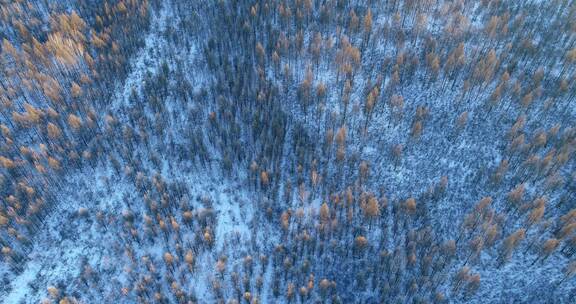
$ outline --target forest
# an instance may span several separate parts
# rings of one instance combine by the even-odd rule
[[[216,304],[479,303],[576,303],[576,0],[0,0],[0,304],[156,303]]]

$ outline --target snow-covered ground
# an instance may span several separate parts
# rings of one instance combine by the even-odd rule
[[[80,172],[67,177],[65,191],[60,195],[61,199],[43,228],[37,236],[35,244],[21,273],[12,279],[8,294],[0,296],[4,303],[37,303],[46,296],[46,288],[50,286],[66,286],[66,290],[73,291],[75,285],[82,284],[81,279],[87,265],[95,272],[100,274],[103,280],[121,284],[126,282],[126,277],[121,267],[124,253],[118,239],[121,235],[122,214],[129,207],[125,204],[126,199],[134,200],[133,194],[138,191],[127,179],[113,179],[109,168],[98,168],[89,172]],[[227,180],[220,176],[213,177],[199,173],[188,176],[179,173],[175,176],[165,172],[167,178],[180,179],[189,187],[188,192],[201,198],[210,198],[216,220],[215,229],[215,247],[213,252],[207,251],[197,258],[198,269],[195,282],[191,282],[199,298],[210,298],[210,293],[207,284],[215,274],[215,265],[218,257],[213,254],[219,252],[229,254],[229,264],[239,263],[242,259],[243,244],[248,244],[253,236],[253,206],[249,202],[252,196],[243,185]],[[164,252],[161,246],[151,244],[138,247],[137,256],[149,255],[153,260],[161,261]],[[93,219],[100,212],[107,218],[108,224],[105,229]],[[196,211],[206,207],[198,201],[192,206]],[[109,295],[116,286],[108,286],[103,291]]]
[[[166,28],[170,19],[173,18],[171,6],[171,1],[162,1],[162,8],[158,11],[152,11],[152,15],[150,29],[145,35],[144,41],[144,45],[130,60],[129,68],[130,72],[123,83],[118,81],[112,102],[109,106],[109,110],[114,113],[122,106],[130,106],[130,97],[133,91],[138,92],[141,90],[144,83],[146,73],[155,73],[161,64],[156,58],[158,55],[167,44],[162,35]],[[105,110],[100,113],[107,113]]]
[[[102,118],[109,113],[126,126],[135,127],[133,112],[149,120],[150,135],[145,144],[110,149],[103,162],[84,166],[65,176],[57,201],[38,234],[21,272],[8,278],[10,282],[5,294],[0,293],[3,303],[37,303],[47,296],[47,287],[54,286],[72,296],[76,292],[89,302],[136,302],[137,288],[147,274],[158,274],[154,292],[170,294],[174,281],[201,303],[214,303],[219,289],[223,298],[236,298],[239,291],[232,275],[241,273],[247,256],[255,259],[266,257],[258,267],[264,283],[258,296],[262,303],[285,303],[285,298],[273,296],[272,286],[279,276],[303,278],[297,271],[282,270],[284,264],[310,257],[325,258],[324,248],[337,244],[344,253],[333,255],[312,265],[319,279],[324,275],[339,282],[353,282],[355,271],[364,267],[365,261],[347,254],[352,245],[346,241],[364,232],[370,243],[406,258],[408,233],[431,226],[438,241],[460,238],[462,219],[483,196],[493,196],[497,219],[501,238],[524,226],[524,214],[501,219],[509,190],[523,179],[524,167],[512,165],[503,187],[496,187],[490,179],[501,160],[509,158],[506,146],[509,129],[517,117],[528,111],[516,109],[515,100],[507,97],[499,108],[487,112],[485,105],[472,98],[465,99],[468,104],[457,104],[461,87],[429,89],[417,81],[403,84],[398,90],[406,99],[402,119],[397,119],[384,97],[377,104],[368,124],[362,113],[366,85],[380,74],[377,68],[369,75],[370,66],[360,66],[346,119],[339,118],[344,110],[339,90],[329,90],[323,106],[326,112],[303,111],[295,92],[310,62],[296,58],[281,59],[295,72],[293,83],[278,81],[282,97],[279,107],[287,116],[286,141],[280,150],[279,172],[270,170],[282,191],[290,179],[293,183],[292,200],[284,204],[279,201],[285,196],[263,188],[243,160],[230,160],[232,169],[224,173],[225,154],[221,148],[232,142],[240,144],[249,161],[262,159],[250,138],[251,127],[233,125],[239,123],[253,124],[251,113],[261,110],[255,107],[241,113],[220,109],[220,92],[211,92],[220,72],[207,72],[203,46],[191,38],[186,48],[175,42],[173,36],[183,39],[180,15],[172,1],[163,1],[161,10],[153,13],[151,30],[145,34],[144,47],[130,59],[130,72],[125,81],[118,83],[109,107],[100,111]],[[555,250],[545,261],[532,264],[538,256],[538,244],[529,249],[524,242],[508,264],[497,263],[500,245],[485,249],[469,266],[482,277],[480,288],[473,298],[453,298],[450,302],[490,303],[507,302],[546,303],[557,297],[561,303],[572,296],[576,283],[573,279],[557,287],[570,256]],[[324,201],[332,204],[329,191],[342,191],[339,187],[349,187],[387,198],[388,205],[381,209],[382,218],[368,232],[362,221],[351,219],[350,227],[332,243],[319,241],[317,216]],[[347,160],[341,164],[333,161],[333,151],[320,169],[324,179],[310,200],[308,158],[323,158],[324,129],[336,130],[342,125],[348,125]],[[165,119],[158,119],[143,93],[163,72],[164,64],[172,74],[168,78],[170,93],[162,96],[161,105]],[[440,276],[438,290],[450,294],[451,277],[464,265],[469,246],[466,240],[458,244],[459,256]],[[542,120],[530,120],[522,131],[529,137],[540,128],[549,129],[556,121],[559,108],[545,113],[539,102],[532,111],[542,116]],[[398,219],[402,202],[409,197],[415,197],[418,204],[426,204],[426,217],[413,223]],[[200,138],[206,145],[208,160],[200,166],[185,153],[163,153],[190,150],[192,131],[200,131]],[[180,260],[179,245],[195,252],[195,265],[189,274],[183,267],[171,270],[165,257],[168,252]],[[327,84],[331,89],[341,85],[330,63],[322,60],[314,74],[314,82]],[[418,105],[428,109],[421,137],[413,138],[410,131]],[[366,62],[381,62],[377,58],[396,55],[392,45],[378,45],[366,53]],[[527,181],[526,203],[544,192],[545,179],[538,177]],[[303,163],[292,149],[299,138],[300,126],[309,138],[309,149]],[[279,215],[303,213],[301,232],[296,229],[294,219],[287,233],[280,228]],[[282,251],[301,240],[301,233],[314,235],[314,244],[298,253]],[[445,193],[432,200],[427,191],[435,187],[443,175],[449,178]],[[223,112],[240,117],[224,127],[207,122]],[[564,193],[551,193],[546,215],[560,216],[560,209],[552,208]],[[359,186],[359,160],[369,164],[369,181]],[[179,227],[150,232],[145,224],[147,220]],[[457,131],[454,123],[464,109],[468,110],[469,124]],[[543,233],[534,226],[527,234],[530,241],[554,236],[549,232]],[[175,89],[185,80],[190,84],[191,95],[184,100]],[[109,156],[126,160],[119,174],[107,162]],[[241,138],[225,139],[217,133],[228,126]],[[399,144],[405,147],[399,160],[391,158],[392,147]],[[281,77],[270,65],[263,75],[273,80]],[[400,276],[399,290],[406,290],[411,269],[407,276]],[[183,213],[189,209],[194,217],[194,224],[185,224]],[[166,206],[149,219],[152,203]],[[358,292],[369,302],[374,301],[373,290]],[[550,150],[561,147],[560,139],[550,138]],[[471,23],[473,29],[481,31],[484,25],[479,18]],[[326,270],[322,265],[334,263],[335,256],[346,260]],[[435,33],[444,29],[441,24],[432,24],[428,30]],[[371,252],[366,261],[377,261],[381,252]],[[350,300],[353,286],[340,286]],[[413,80],[426,79],[427,71],[413,75]],[[390,20],[380,16],[374,24],[380,26]],[[482,92],[475,96],[481,101],[489,95]],[[384,87],[392,81],[387,73],[384,77]],[[310,41],[313,33],[306,31],[304,41]],[[254,276],[242,284],[255,285]],[[335,189],[322,189],[324,184],[336,185]],[[276,254],[288,260],[272,261]],[[353,43],[360,46],[362,39],[358,35]],[[134,91],[141,99],[130,100]],[[340,214],[331,225],[346,217]],[[139,185],[139,172],[146,186]],[[218,268],[223,266],[226,270],[222,276]],[[302,180],[303,189],[295,187]]]

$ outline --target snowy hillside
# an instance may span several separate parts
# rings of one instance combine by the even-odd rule
[[[574,303],[576,291],[576,1],[310,0],[192,1],[179,0],[35,1],[0,1],[0,249],[0,303]]]

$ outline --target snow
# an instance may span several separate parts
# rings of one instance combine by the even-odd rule
[[[159,52],[158,48],[167,44],[162,42],[162,33],[166,28],[171,17],[172,19],[171,1],[162,1],[162,8],[157,12],[153,11],[153,15],[150,27],[151,30],[146,33],[144,40],[144,47],[137,52],[130,60],[130,72],[123,83],[119,83],[112,100],[114,101],[110,106],[110,111],[115,112],[122,106],[129,106],[130,97],[133,91],[140,92],[143,86],[146,73],[155,73],[161,63],[154,59],[154,54]],[[101,112],[106,114],[106,111]]]
[[[218,222],[216,227],[216,231],[217,248],[219,251],[223,249],[224,243],[226,239],[229,239],[237,234],[239,235],[241,239],[245,240],[249,237],[250,233],[248,226],[246,223],[252,219],[247,218],[246,211],[242,216],[240,203],[232,201],[228,196],[222,198],[222,193],[218,192],[216,198],[217,203],[215,204]],[[250,206],[244,202],[243,205]]]
[[[104,268],[108,267],[106,261],[111,258],[111,254],[106,247],[112,244],[114,236],[96,231],[93,226],[84,219],[80,218],[76,215],[79,203],[86,206],[89,202],[83,203],[90,192],[95,193],[102,192],[99,183],[101,175],[92,176],[81,173],[71,176],[69,180],[76,185],[70,185],[68,192],[63,195],[65,199],[59,203],[51,215],[52,219],[48,222],[37,236],[37,241],[28,257],[29,261],[25,265],[25,270],[13,279],[10,293],[6,297],[8,303],[36,303],[41,299],[40,295],[46,292],[46,288],[66,279],[77,277],[81,270],[81,263],[82,259],[88,259],[90,264],[97,265],[101,264]],[[121,201],[118,197],[119,192],[115,191],[108,196],[101,197],[103,204],[90,210],[110,210],[117,207]],[[32,291],[29,285],[32,281],[38,287]],[[83,189],[80,193],[75,189]],[[72,286],[72,282],[66,282]]]
[[[86,260],[86,264],[103,273],[109,273],[110,277],[118,280],[121,285],[126,283],[126,278],[118,268],[117,257],[123,253],[118,252],[114,245],[117,232],[112,224],[109,231],[102,231],[95,222],[76,215],[79,206],[88,206],[89,214],[94,215],[98,211],[118,215],[126,208],[123,198],[126,194],[135,192],[135,188],[124,180],[112,180],[107,191],[101,191],[106,188],[102,181],[111,178],[111,171],[107,168],[99,167],[90,175],[80,172],[67,178],[69,184],[66,188],[71,190],[61,196],[67,198],[60,202],[52,214],[53,218],[37,237],[37,242],[29,256],[30,261],[25,265],[25,270],[12,280],[10,293],[2,297],[8,303],[37,303],[45,293],[47,287],[63,282],[70,288],[82,272],[81,261]],[[252,224],[252,205],[247,203],[250,194],[242,189],[243,185],[223,180],[216,182],[219,177],[209,177],[199,173],[189,176],[184,175],[180,172],[163,172],[167,178],[186,179],[190,193],[210,197],[213,202],[217,220],[215,232],[215,252],[225,252],[244,243],[248,243],[252,235],[250,228]],[[207,299],[210,295],[207,284],[215,274],[214,266],[218,257],[209,252],[204,252],[198,259],[197,263],[201,267],[195,277],[195,281],[191,283],[198,296]],[[138,256],[149,255],[154,259],[161,260],[164,253],[162,246],[141,246],[137,251]],[[230,254],[228,263],[232,264],[242,260],[242,255]],[[87,201],[88,193],[97,193],[96,201]],[[37,289],[31,290],[29,283],[34,283]]]
[[[426,119],[422,136],[418,139],[411,138],[409,132],[411,119],[396,120],[385,100],[379,101],[365,136],[362,131],[364,120],[361,108],[366,83],[371,75],[358,74],[348,111],[349,115],[363,117],[356,120],[346,117],[349,130],[347,154],[369,162],[371,180],[363,188],[368,189],[384,189],[382,194],[388,198],[388,204],[382,211],[384,220],[366,234],[370,243],[382,242],[387,250],[402,248],[406,240],[404,231],[394,236],[396,220],[392,215],[393,205],[411,196],[419,199],[445,174],[449,179],[447,194],[436,200],[430,208],[428,217],[436,220],[430,223],[443,239],[458,238],[460,220],[482,196],[493,195],[497,208],[502,205],[507,189],[488,189],[490,174],[506,156],[504,137],[511,119],[520,111],[510,108],[510,114],[500,123],[503,107],[488,114],[481,104],[462,105],[462,109],[469,109],[469,125],[458,133],[451,124],[460,113],[453,102],[458,99],[459,90],[424,89],[419,83],[405,84],[400,90],[406,101],[403,115],[410,118],[418,105],[427,105],[431,116]],[[268,221],[261,218],[265,211],[260,209],[263,200],[276,207],[275,199],[259,193],[257,187],[247,183],[248,177],[242,165],[235,166],[229,176],[220,172],[221,157],[218,147],[221,143],[212,138],[202,120],[189,122],[188,112],[203,106],[200,118],[208,111],[216,110],[217,105],[211,103],[210,96],[194,96],[194,102],[185,103],[172,95],[163,100],[170,124],[165,138],[150,138],[150,147],[134,147],[135,153],[144,166],[140,168],[148,179],[156,174],[169,184],[181,182],[185,187],[194,214],[205,211],[214,214],[215,223],[207,225],[214,232],[215,245],[209,250],[198,248],[195,271],[183,286],[205,302],[215,302],[211,283],[218,275],[214,268],[219,258],[226,257],[227,272],[239,269],[246,254],[270,254],[275,246],[282,244],[276,218]],[[80,284],[84,265],[88,265],[100,273],[107,284],[102,291],[110,298],[118,298],[119,287],[131,287],[135,280],[130,272],[138,272],[138,266],[128,257],[122,246],[129,238],[124,229],[122,213],[130,209],[138,219],[136,225],[142,226],[141,219],[146,212],[142,196],[132,178],[122,173],[118,177],[109,166],[100,163],[92,168],[87,166],[68,175],[58,202],[43,230],[35,237],[35,244],[21,273],[12,278],[7,293],[0,296],[7,303],[36,303],[46,296],[46,286],[62,284],[70,291]],[[100,113],[111,113],[122,122],[129,122],[126,113],[140,105],[129,102],[133,90],[140,94],[150,80],[146,74],[156,74],[164,60],[173,73],[181,63],[195,94],[211,85],[211,74],[204,71],[200,44],[193,43],[187,48],[177,48],[165,33],[173,28],[178,32],[179,16],[170,1],[163,1],[162,9],[154,14],[150,31],[146,34],[144,47],[130,60],[130,72],[124,83],[118,83],[112,103]],[[554,285],[563,275],[561,267],[568,260],[562,253],[555,253],[543,262],[527,267],[537,256],[536,252],[523,253],[523,247],[509,263],[501,267],[496,264],[495,249],[485,250],[473,267],[473,271],[481,274],[482,284],[477,296],[466,300],[471,303],[493,302],[520,297],[519,291],[535,291],[528,300],[535,303],[543,301],[534,297],[538,292],[565,297],[574,282],[560,290]],[[281,108],[289,115],[286,147],[281,147],[283,156],[280,167],[288,172],[293,160],[291,148],[296,125],[302,124],[314,141],[322,141],[324,123],[315,112],[304,113],[298,102],[284,102]],[[212,161],[202,170],[190,160],[162,154],[168,143],[185,146],[190,144],[186,137],[191,128],[200,128]],[[168,238],[162,242],[145,242],[134,247],[135,260],[147,256],[164,272],[163,255],[174,247],[174,240]],[[283,207],[303,208],[307,225],[313,227],[320,207],[325,197],[319,194],[300,203],[296,186],[291,195],[296,198]],[[264,285],[260,297],[263,303],[271,301],[282,303],[283,299],[272,300],[271,289],[275,267],[270,257],[263,267]],[[338,83],[330,66],[322,62],[315,74],[316,83],[321,81],[334,88]],[[343,111],[338,90],[329,90],[325,108],[335,112]],[[540,195],[542,181],[536,180],[527,182],[527,198]],[[390,158],[390,150],[395,144],[402,144],[406,147],[399,162]],[[194,235],[206,227],[201,226],[182,233],[183,243],[195,243]],[[303,60],[294,62],[295,78],[302,79],[307,62]],[[97,212],[103,212],[110,223],[105,231],[94,219]],[[525,129],[526,134],[541,126],[550,126],[554,121],[549,120],[530,123]],[[393,54],[393,49],[379,46],[370,54],[375,57]],[[328,163],[327,178],[334,178],[338,170],[334,164]],[[79,207],[88,208],[90,216],[86,219],[76,214]],[[353,182],[358,168],[345,168]],[[160,155],[160,165],[156,166],[151,159],[153,152]],[[508,232],[519,227],[521,220],[511,219],[516,224],[506,228]],[[484,21],[479,18],[470,26],[481,29]],[[98,294],[85,296],[95,302],[102,301]],[[144,115],[154,119],[153,112],[146,108]],[[276,72],[269,70],[265,73],[271,78],[276,77]],[[454,273],[461,265],[459,260],[450,273]],[[376,25],[385,22],[385,18],[377,18]],[[182,224],[178,209],[174,217]],[[356,261],[346,261],[351,265],[341,265],[345,270]],[[358,105],[357,112],[352,113],[354,105]],[[446,107],[454,107],[454,111],[446,111]],[[536,235],[535,231],[528,231],[529,236]],[[320,269],[330,274],[332,269]],[[173,85],[178,80],[169,78]],[[229,284],[227,276],[223,284]]]
[[[31,293],[29,284],[35,280],[37,275],[42,267],[40,263],[31,263],[31,265],[26,268],[25,271],[12,280],[11,284],[10,293],[3,298],[4,303],[9,304],[16,304],[20,303],[25,300],[27,296]]]

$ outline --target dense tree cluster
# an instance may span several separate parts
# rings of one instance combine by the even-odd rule
[[[75,4],[75,10],[69,11],[58,2],[12,1],[2,1],[0,27],[2,31],[0,83],[0,107],[2,132],[0,190],[2,201],[0,208],[0,242],[4,261],[14,269],[20,270],[33,243],[33,239],[57,201],[64,174],[102,157],[109,148],[102,142],[106,132],[104,120],[95,110],[109,102],[111,96],[110,91],[117,81],[127,74],[127,60],[142,42],[134,33],[139,29],[148,25],[150,4],[146,1],[81,2]]]

